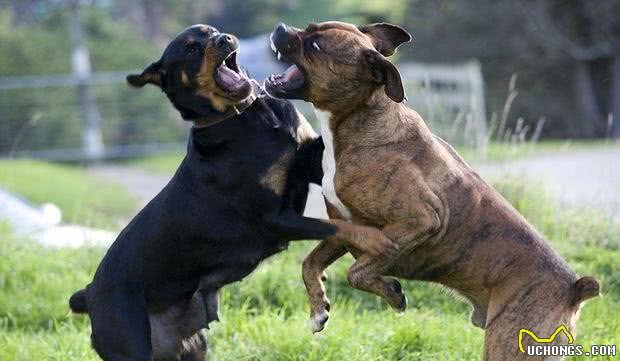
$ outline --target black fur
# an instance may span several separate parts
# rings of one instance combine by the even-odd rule
[[[301,121],[291,103],[271,98],[260,98],[239,115],[205,128],[192,128],[185,158],[169,183],[122,231],[101,262],[91,284],[71,297],[70,306],[76,312],[88,312],[91,320],[93,346],[104,360],[116,361],[164,359],[162,355],[154,355],[151,334],[154,318],[161,320],[175,310],[189,310],[194,300],[204,300],[207,316],[199,312],[188,320],[205,319],[199,328],[207,326],[209,320],[218,318],[212,314],[214,294],[223,286],[241,279],[253,271],[262,260],[285,249],[291,240],[321,239],[334,234],[334,227],[323,221],[302,216],[306,201],[309,181],[319,183],[322,177],[320,162],[323,147],[319,139],[308,139],[302,145],[297,142],[296,134]],[[296,154],[284,165],[288,171],[285,194],[276,194],[264,181],[266,173],[288,152]],[[176,357],[191,360],[193,353],[182,347]],[[167,76],[167,88],[174,87],[177,79]],[[156,71],[169,75],[172,71],[164,66]],[[192,107],[197,110],[209,103],[204,99],[205,104]],[[182,33],[173,43],[184,40]],[[164,57],[160,62],[165,65],[168,60]],[[180,100],[167,94],[174,101]]]

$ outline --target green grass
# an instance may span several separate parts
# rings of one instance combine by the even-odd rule
[[[36,204],[51,202],[57,205],[63,212],[63,221],[82,225],[115,229],[119,228],[121,221],[127,217],[135,210],[136,202],[122,186],[90,176],[83,168],[42,162],[33,160],[0,160],[0,187],[16,193]]]
[[[478,161],[506,161],[541,155],[576,152],[604,147],[616,146],[620,145],[618,142],[606,141],[583,141],[561,140],[546,140],[534,143],[515,144],[505,143],[489,143],[485,148],[477,149],[462,147],[457,147],[459,152],[466,160],[475,162]]]
[[[346,270],[353,260],[346,256],[329,269],[328,292],[333,304],[332,318],[327,329],[319,336],[312,336],[307,327],[308,306],[301,278],[301,261],[315,242],[300,242],[266,262],[242,282],[226,287],[221,296],[221,322],[214,325],[208,334],[211,360],[475,360],[481,359],[483,332],[469,324],[469,306],[455,299],[441,287],[425,283],[408,281],[403,284],[410,302],[410,309],[402,316],[395,315],[382,300],[348,287],[346,280]],[[13,239],[6,228],[0,228],[0,350],[0,361],[49,360],[99,360],[89,346],[89,325],[86,317],[69,315],[67,301],[72,292],[84,286],[90,279],[103,251],[91,248],[70,250],[46,249],[27,241]],[[581,344],[620,343],[620,226],[611,223],[596,212],[562,208],[552,199],[538,191],[535,185],[528,186],[505,180],[495,186],[545,235],[577,272],[597,276],[603,283],[603,297],[589,301],[582,310],[577,341]],[[613,360],[600,356],[591,360]]]

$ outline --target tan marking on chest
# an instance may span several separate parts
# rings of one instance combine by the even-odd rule
[[[276,195],[281,196],[284,194],[288,177],[289,167],[294,155],[294,151],[287,151],[263,174],[259,180],[260,185],[272,190]]]

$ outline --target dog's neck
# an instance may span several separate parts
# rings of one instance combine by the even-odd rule
[[[247,140],[247,137],[252,137],[253,132],[239,132],[240,123],[250,127],[262,127],[267,126],[274,129],[280,128],[282,124],[277,116],[269,105],[264,93],[255,93],[257,95],[252,102],[248,102],[246,106],[238,108],[239,113],[235,112],[226,118],[224,118],[217,122],[212,121],[208,124],[201,126],[194,125],[191,129],[188,150],[188,155],[193,150],[197,150],[204,155],[214,149],[218,149],[230,142],[243,142]]]
[[[222,122],[235,116],[239,115],[253,104],[256,100],[258,98],[265,96],[265,92],[261,87],[256,80],[252,79],[252,90],[249,96],[238,103],[230,106],[224,112],[211,112],[207,115],[199,115],[191,120],[194,128],[205,128]]]
[[[430,130],[419,114],[402,103],[396,103],[386,95],[384,90],[381,86],[364,101],[352,111],[346,114],[334,113],[330,119],[330,124],[339,142],[351,142],[359,144],[377,145],[395,143],[413,137],[419,137],[424,140],[432,137]]]

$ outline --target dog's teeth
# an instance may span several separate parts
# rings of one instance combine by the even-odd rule
[[[281,60],[282,58],[282,56],[280,52],[278,50],[277,55],[278,60]]]
[[[272,42],[274,41],[270,41],[270,45],[271,49],[274,53],[277,53],[277,49],[274,43]]]

